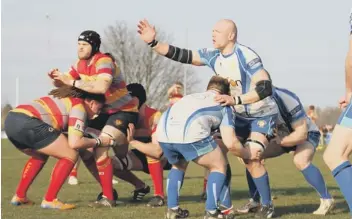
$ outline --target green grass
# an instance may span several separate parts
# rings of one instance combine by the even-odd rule
[[[6,140],[2,140],[2,144],[1,148],[2,154],[2,186],[1,190],[2,194],[1,201],[2,218],[6,219],[11,218],[22,219],[80,218],[88,219],[105,218],[137,218],[150,219],[163,218],[166,207],[152,209],[147,207],[145,202],[137,205],[128,203],[123,206],[119,206],[113,209],[91,209],[86,205],[95,199],[97,194],[100,190],[97,184],[89,174],[83,164],[79,170],[78,176],[81,183],[77,186],[72,186],[65,184],[59,194],[59,199],[69,202],[77,204],[79,208],[68,211],[58,211],[41,209],[39,205],[47,189],[51,171],[55,161],[51,158],[32,185],[27,196],[37,203],[35,206],[25,207],[18,207],[12,206],[9,202],[13,195],[17,185],[23,167],[28,157],[18,151]],[[292,155],[288,154],[272,160],[266,160],[266,166],[269,171],[272,193],[278,198],[274,200],[277,216],[281,218],[304,219],[320,218],[311,214],[319,206],[319,199],[315,191],[305,181],[301,173],[297,171],[292,162]],[[191,218],[203,218],[204,207],[204,203],[199,201],[199,196],[202,190],[203,180],[203,169],[195,165],[191,164],[186,175],[181,193],[180,206],[189,209],[191,214]],[[320,150],[316,155],[314,162],[321,170],[331,193],[336,200],[337,205],[332,215],[327,216],[323,218],[344,219],[348,218],[348,208],[337,186],[328,169],[323,162],[322,157],[322,153]],[[244,167],[238,163],[237,158],[231,157],[232,175],[232,198],[234,206],[238,207],[246,202],[248,197]],[[115,187],[119,193],[120,199],[127,202],[130,198],[133,187],[121,181]],[[137,173],[147,184],[153,185],[148,175],[141,173]],[[253,218],[253,214],[237,216],[238,219]],[[167,172],[164,173],[166,178]]]

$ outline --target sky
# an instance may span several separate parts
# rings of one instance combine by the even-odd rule
[[[1,0],[1,103],[16,104],[16,78],[19,77],[19,103],[25,103],[47,94],[51,87],[51,83],[46,74],[50,69],[55,68],[65,71],[74,63],[77,57],[76,53],[77,37],[83,30],[91,29],[101,33],[104,42],[104,29],[118,21],[125,21],[132,30],[137,29],[136,25],[140,19],[147,18],[153,25],[174,36],[173,45],[194,49],[212,47],[211,31],[214,25],[219,19],[226,18],[234,20],[238,27],[239,42],[250,47],[259,54],[265,67],[271,75],[275,86],[291,90],[299,96],[304,105],[336,106],[338,99],[344,94],[344,62],[348,47],[349,31],[349,13],[352,6],[351,0],[298,0],[294,1],[272,0],[220,0],[216,1],[202,0],[154,1],[132,0],[125,1],[117,0],[62,0],[58,1],[50,0]],[[206,67],[191,67],[201,80],[198,86],[204,89],[213,72]]]

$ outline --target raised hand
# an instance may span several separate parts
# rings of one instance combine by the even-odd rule
[[[139,21],[138,28],[138,33],[140,34],[140,38],[145,42],[147,43],[151,43],[155,38],[156,34],[155,27],[150,25],[148,21],[146,19],[142,19],[144,20]]]

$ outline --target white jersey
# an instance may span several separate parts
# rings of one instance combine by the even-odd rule
[[[223,107],[214,101],[216,93],[212,91],[207,91],[207,92],[192,94],[184,97],[173,105],[166,111],[162,115],[158,123],[157,132],[158,141],[165,143],[191,143],[199,141],[211,136],[211,132],[221,126],[229,126],[234,127],[234,122],[233,111],[231,107]]]
[[[210,67],[216,74],[222,77],[230,79],[231,96],[237,96],[243,94],[255,89],[256,85],[252,82],[252,78],[256,73],[264,68],[260,57],[250,48],[240,44],[236,43],[232,53],[226,56],[222,55],[220,51],[216,49],[205,49],[197,50],[203,63]],[[276,114],[278,113],[276,104],[272,97],[268,97],[255,103],[243,105],[236,105],[235,107],[236,113],[240,114],[243,117],[259,117]]]
[[[302,104],[299,99],[295,94],[288,90],[279,88],[275,89],[274,97],[276,100],[280,111],[277,122],[278,132],[279,136],[282,137],[286,136],[292,132],[293,132],[292,125],[296,122],[302,119],[306,119],[308,128],[308,132],[319,132],[318,128],[310,119],[307,115]]]

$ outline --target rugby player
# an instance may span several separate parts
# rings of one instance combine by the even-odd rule
[[[230,81],[231,89],[231,95],[217,95],[215,100],[225,105],[233,105],[236,113],[236,133],[246,141],[244,145],[250,149],[259,148],[265,149],[268,145],[270,140],[273,136],[273,130],[278,113],[277,105],[274,99],[272,98],[273,88],[269,74],[264,68],[261,59],[252,49],[237,42],[237,29],[236,25],[233,21],[226,19],[221,20],[217,22],[213,30],[212,36],[214,49],[202,49],[195,51],[184,49],[171,45],[157,41],[155,28],[150,25],[148,21],[144,19],[138,23],[138,31],[142,40],[147,43],[155,51],[159,54],[178,62],[200,66],[208,66],[219,76],[226,78]],[[259,160],[248,160],[246,164],[262,197],[262,207],[260,210],[263,215],[270,215],[274,212],[274,207],[271,200],[271,195],[267,173],[265,168]]]
[[[120,167],[126,166],[127,170],[115,174],[120,178],[133,184],[136,189],[133,193],[133,201],[140,201],[150,190],[149,186],[146,186],[145,183],[136,177],[130,170],[136,170],[143,171],[151,176],[154,187],[154,197],[149,201],[148,206],[155,207],[163,206],[165,203],[164,199],[163,178],[163,169],[170,169],[170,166],[168,165],[166,160],[155,159],[146,155],[138,150],[138,146],[148,145],[150,147],[156,148],[157,141],[153,141],[156,126],[161,114],[158,110],[152,108],[146,104],[147,96],[144,88],[141,84],[133,83],[126,86],[127,88],[133,98],[137,98],[139,109],[139,120],[135,129],[133,136],[130,136],[129,141],[131,146],[137,149],[132,149],[127,156],[129,163],[129,165],[119,165],[113,170],[124,170]],[[122,164],[124,161],[120,159],[116,161]]]
[[[9,139],[15,147],[24,153],[30,156],[23,170],[22,176],[17,188],[16,192],[11,201],[12,205],[30,205],[34,203],[26,197],[27,191],[34,180],[45,164],[49,156],[57,158],[58,160],[52,172],[48,190],[41,204],[41,208],[58,209],[64,210],[75,208],[75,205],[63,203],[57,199],[57,195],[73,167],[78,155],[76,149],[83,148],[97,148],[101,146],[107,146],[111,144],[110,139],[105,137],[101,137],[92,139],[86,138],[83,135],[87,120],[95,117],[100,111],[105,101],[104,95],[91,94],[67,87],[62,87],[51,93],[63,98],[56,98],[52,96],[46,96],[35,100],[28,104],[19,105],[14,109],[9,112],[5,122],[5,131]],[[62,133],[68,131],[67,137]]]
[[[334,200],[328,192],[324,179],[320,171],[312,162],[317,146],[319,145],[320,133],[318,128],[305,112],[302,104],[299,98],[291,91],[284,89],[276,88],[274,96],[278,104],[280,113],[278,118],[276,130],[276,138],[272,140],[267,148],[263,153],[263,159],[273,158],[292,151],[294,152],[293,157],[293,161],[298,170],[302,173],[306,180],[318,193],[320,197],[320,207],[312,214],[319,215],[325,215],[333,209],[334,205]],[[245,205],[236,211],[240,213],[247,213],[255,210],[261,205],[259,204],[260,196],[249,172],[246,169],[247,180],[250,191],[250,201]]]
[[[352,100],[351,102],[352,94],[352,10],[351,8],[350,17],[350,31],[349,48],[345,63],[345,82],[346,92],[344,98],[342,98],[340,102],[340,106],[343,110],[336,125],[334,129],[332,137],[329,144],[324,153],[323,157],[325,162],[329,168],[332,172],[332,174],[340,188],[341,193],[343,194],[348,205],[352,219],[352,168],[349,158],[352,152]]]
[[[206,92],[187,95],[170,107],[161,117],[156,132],[158,141],[163,151],[164,155],[172,166],[167,179],[167,202],[168,208],[166,218],[170,219],[181,218],[186,218],[189,214],[188,210],[184,210],[179,207],[178,199],[184,176],[189,161],[193,161],[197,164],[210,170],[207,189],[208,198],[206,202],[206,208],[205,219],[210,219],[217,218],[222,215],[218,208],[218,202],[222,197],[226,197],[223,191],[226,178],[226,170],[227,164],[223,153],[213,138],[211,131],[219,128],[221,133],[223,142],[234,155],[247,159],[259,159],[260,153],[260,149],[250,150],[243,148],[241,143],[237,140],[234,128],[233,119],[233,113],[231,108],[227,106],[223,107],[213,99],[218,94],[229,94],[230,90],[228,80],[218,76],[213,76],[208,85]]]
[[[100,130],[102,130],[101,135],[110,137],[115,143],[113,149],[116,155],[120,157],[125,157],[128,150],[128,143],[126,139],[127,128],[129,123],[137,124],[138,120],[138,105],[127,91],[126,85],[121,72],[112,56],[108,54],[104,54],[99,51],[101,42],[100,35],[94,31],[87,30],[81,33],[78,38],[78,56],[79,60],[73,65],[67,74],[63,74],[56,69],[48,74],[54,81],[54,85],[59,86],[63,84],[81,89],[88,92],[100,94],[105,94],[106,98],[106,106],[100,115],[95,119],[89,123],[89,127]],[[101,206],[113,207],[116,203],[113,199],[112,179],[113,175],[113,169],[111,159],[108,155],[109,147],[100,147],[94,150],[96,161],[96,165],[99,171],[99,176],[101,185],[103,192],[103,199],[89,205],[92,207],[103,207]]]

